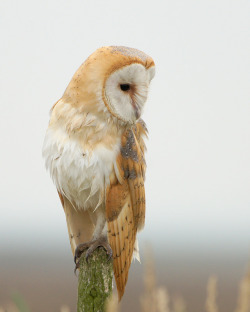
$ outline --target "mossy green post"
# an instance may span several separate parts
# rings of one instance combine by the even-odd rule
[[[86,252],[83,253],[80,260],[80,265],[78,281],[78,295],[77,312],[104,312],[106,299],[112,294],[112,286],[113,268],[112,259],[108,261],[108,257],[105,250],[102,248],[97,248],[93,253],[88,259],[88,263],[85,258]]]

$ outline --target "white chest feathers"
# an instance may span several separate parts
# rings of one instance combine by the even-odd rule
[[[77,209],[91,209],[95,210],[98,206],[102,204],[105,199],[105,191],[108,184],[111,171],[114,170],[116,158],[120,147],[120,140],[117,140],[117,144],[110,149],[108,147],[101,144],[97,145],[92,151],[84,150],[78,141],[71,138],[70,139],[67,133],[61,130],[54,130],[49,128],[46,134],[43,147],[43,157],[45,158],[46,168],[49,169],[51,176],[59,192],[65,195]]]

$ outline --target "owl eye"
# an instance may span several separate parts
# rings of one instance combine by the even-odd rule
[[[128,84],[120,84],[120,87],[122,91],[126,91],[130,90],[130,85]]]

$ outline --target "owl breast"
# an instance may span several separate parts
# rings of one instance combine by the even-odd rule
[[[43,149],[43,155],[45,159],[47,169],[49,170],[52,178],[59,192],[65,195],[77,209],[95,209],[104,203],[105,197],[105,189],[110,182],[109,177],[115,166],[115,161],[120,148],[120,141],[118,138],[115,145],[109,146],[102,144],[98,144],[91,149],[84,148],[84,144],[77,139],[69,138],[68,134],[60,129],[50,129],[49,127],[46,134]]]

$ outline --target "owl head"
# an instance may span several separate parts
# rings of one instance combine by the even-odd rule
[[[140,117],[147,98],[150,82],[154,76],[155,72],[155,65],[153,59],[141,51],[131,48],[120,46],[111,46],[109,47],[103,47],[97,50],[82,64],[73,77],[63,96],[64,101],[69,102],[80,111],[87,111],[99,116],[103,115],[103,112],[126,124],[133,124]]]

